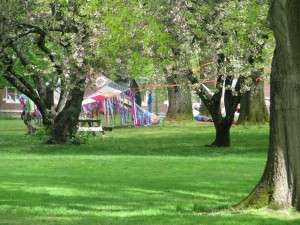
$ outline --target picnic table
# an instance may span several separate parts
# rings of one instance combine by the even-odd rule
[[[79,118],[78,123],[78,131],[81,132],[87,131],[88,132],[92,132],[92,135],[95,136],[96,136],[96,131],[98,131],[103,135],[104,135],[104,131],[101,123],[101,119],[82,118]]]

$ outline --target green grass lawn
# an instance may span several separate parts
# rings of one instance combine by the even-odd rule
[[[96,137],[90,136],[86,144],[78,146],[69,145],[61,146],[51,146],[43,144],[44,138],[38,135],[25,135],[26,128],[22,121],[0,120],[0,224],[40,225],[57,224],[95,225],[117,224],[140,225],[173,224],[233,225],[283,225],[300,224],[300,215],[292,211],[277,213],[263,209],[238,212],[230,210],[230,206],[234,206],[251,191],[260,178],[266,162],[268,139],[268,126],[235,126],[231,128],[232,148],[209,148],[204,146],[213,142],[214,130],[212,125],[200,125],[195,122],[184,123],[166,122],[158,126],[138,128],[117,128],[101,137],[98,133]]]

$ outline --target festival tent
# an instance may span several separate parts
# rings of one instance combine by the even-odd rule
[[[127,88],[116,83],[103,76],[98,77],[94,83],[92,93],[86,96],[82,103],[82,109],[83,113],[82,116],[90,118],[99,118],[102,113],[108,125],[115,126],[114,115],[119,114],[121,119],[122,124],[131,125],[136,127],[141,126],[147,126],[156,124],[160,123],[162,118],[152,113],[148,112],[139,106],[135,102],[135,97],[133,92],[131,92],[130,88]]]

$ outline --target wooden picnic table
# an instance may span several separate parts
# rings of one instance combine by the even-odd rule
[[[79,118],[78,123],[78,130],[79,132],[84,131],[92,132],[92,135],[95,136],[96,136],[96,131],[100,131],[101,134],[104,134],[104,131],[102,127],[101,120],[101,119],[83,118]]]

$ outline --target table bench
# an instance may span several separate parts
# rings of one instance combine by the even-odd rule
[[[102,127],[101,120],[102,119],[84,119],[80,118],[78,121],[78,132],[92,132],[92,135],[95,136],[96,136],[96,131],[98,131],[103,135],[104,135],[104,131]],[[89,126],[86,126],[87,125]]]

